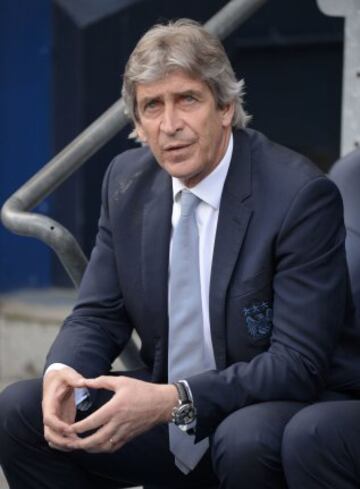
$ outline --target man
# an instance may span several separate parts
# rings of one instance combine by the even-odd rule
[[[0,404],[1,427],[0,460],[12,489],[39,487],[68,488],[123,487],[130,484],[153,484],[164,487],[279,488],[285,484],[280,462],[281,437],[286,423],[301,407],[317,398],[324,385],[335,344],[339,338],[348,304],[348,295],[341,199],[335,186],[306,159],[267,140],[263,135],[245,128],[248,118],[242,106],[242,82],[237,81],[221,43],[193,21],[181,20],[165,26],[154,26],[139,42],[129,59],[124,76],[123,97],[135,127],[133,132],[146,146],[120,155],[111,164],[104,179],[98,235],[73,313],[65,322],[48,356],[42,391],[40,380],[16,384],[2,394]],[[127,342],[134,327],[141,338],[144,369],[119,375],[109,374],[112,362]]]

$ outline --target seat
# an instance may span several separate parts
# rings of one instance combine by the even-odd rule
[[[344,204],[344,217],[347,234],[346,241],[346,251],[352,291],[355,306],[360,307],[360,148],[340,159],[334,164],[329,173],[329,177],[338,187],[341,193]]]

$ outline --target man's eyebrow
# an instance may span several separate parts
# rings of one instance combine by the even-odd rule
[[[142,98],[139,100],[139,104],[144,105],[145,105],[149,102],[159,99],[161,96],[157,94],[156,95],[150,96],[146,96]]]
[[[202,93],[201,90],[193,89],[186,89],[184,90],[180,90],[172,93],[175,97],[190,95],[193,95],[199,97],[200,97]],[[149,102],[156,100],[161,99],[163,95],[161,94],[155,94],[151,96],[144,96],[144,97],[140,99],[138,103],[144,106],[145,105]]]
[[[200,97],[202,92],[200,90],[192,89],[187,89],[182,91],[176,92],[176,94],[174,95],[180,96],[193,95],[199,97]]]

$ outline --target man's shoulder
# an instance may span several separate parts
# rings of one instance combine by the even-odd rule
[[[282,145],[274,142],[261,133],[251,129],[245,129],[244,135],[248,142],[249,147],[252,187],[253,191],[265,195],[271,194],[280,198],[291,200],[300,190],[314,180],[326,181],[326,186],[330,187],[334,186],[330,180],[325,176],[321,169],[306,157],[297,152]]]
[[[337,187],[321,170],[306,157],[282,145],[275,143],[259,132],[251,129],[235,131],[234,160],[232,166],[242,166],[248,159],[248,173],[246,173],[249,184],[249,194],[254,209],[262,214],[268,212],[272,215],[283,216],[296,200],[303,195],[310,199],[323,196],[337,199],[340,207],[341,199]],[[241,186],[241,178],[245,172],[231,172],[240,175],[235,181],[235,185]],[[235,151],[239,154],[237,162]],[[231,188],[234,189],[234,183]]]
[[[164,189],[167,190],[171,181],[167,173],[160,167],[149,148],[145,146],[138,148],[132,149],[125,151],[114,158],[110,164],[104,177],[102,191],[103,201],[109,203],[109,208],[113,210],[119,210],[120,208],[125,212],[130,208],[134,209],[134,206],[142,206],[146,200],[150,198],[153,193],[161,193]]]
[[[289,178],[293,177],[297,181],[306,180],[317,177],[324,176],[323,171],[307,158],[294,150],[273,141],[262,133],[252,129],[246,129],[245,134],[249,141],[251,153],[252,164],[258,169],[271,172],[274,178],[281,176]]]
[[[104,181],[104,189],[111,193],[116,192],[116,194],[125,194],[134,189],[145,185],[149,185],[162,171],[148,147],[144,146],[139,148],[130,149],[114,157],[107,170]]]
[[[152,166],[157,167],[156,162],[150,150],[147,146],[141,146],[143,147],[133,148],[125,151],[115,156],[112,161],[110,165],[111,176],[121,175],[124,177],[127,175],[133,175],[138,171],[145,169],[147,169]]]

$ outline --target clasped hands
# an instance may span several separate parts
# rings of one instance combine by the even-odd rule
[[[123,376],[103,376],[93,379],[86,379],[69,366],[62,369],[48,372],[44,377],[42,410],[43,408],[44,435],[50,447],[63,451],[84,450],[90,453],[111,453],[117,450],[133,438],[159,424],[169,422],[172,409],[177,403],[178,398],[176,389],[173,385],[159,384],[154,384]],[[110,400],[83,420],[75,422],[76,408],[74,392],[75,388],[105,389],[115,392]]]

